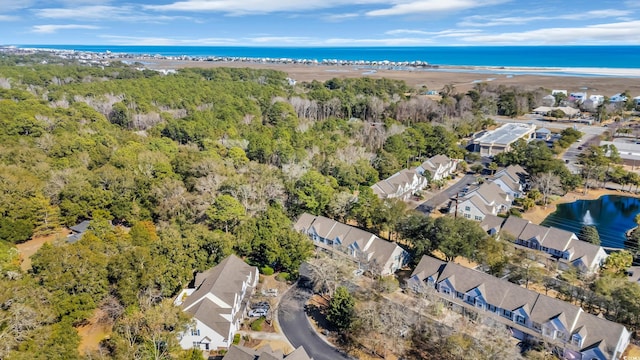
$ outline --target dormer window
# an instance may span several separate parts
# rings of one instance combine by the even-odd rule
[[[572,344],[578,346],[579,348],[582,344],[582,339],[580,335],[576,333],[577,334],[573,334],[571,342]]]

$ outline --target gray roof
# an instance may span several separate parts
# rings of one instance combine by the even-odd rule
[[[426,170],[436,170],[441,166],[445,166],[449,164],[451,160],[450,159],[450,158],[445,155],[436,155],[432,157],[431,157],[421,164],[421,167]]]
[[[506,219],[502,217],[490,214],[487,214],[484,218],[480,224],[481,228],[486,232],[490,230],[494,229],[498,232],[501,228]]]
[[[223,358],[223,360],[297,360],[312,360],[302,346],[299,347],[289,354],[285,356],[281,350],[274,350],[266,346],[260,348],[256,350],[247,347],[232,345]]]
[[[295,230],[310,234],[311,229],[322,238],[334,240],[339,239],[343,248],[353,247],[357,247],[362,253],[366,255],[369,261],[373,261],[382,266],[388,263],[392,258],[394,253],[397,249],[401,249],[397,244],[382,239],[373,234],[352,226],[344,224],[322,216],[316,216],[305,213],[301,215],[297,222],[293,225]]]
[[[529,221],[515,216],[510,216],[504,223],[502,227],[501,231],[510,235],[514,237],[514,239],[518,239],[520,235],[523,231],[526,226],[530,223]]]
[[[425,274],[425,278],[432,272],[436,271],[437,283],[448,279],[457,291],[465,293],[475,289],[479,289],[487,302],[495,306],[512,311],[521,308],[525,309],[532,321],[542,324],[554,319],[560,320],[565,328],[572,334],[579,333],[583,338],[582,351],[595,346],[599,347],[611,357],[621,337],[629,335],[624,326],[602,318],[586,313],[579,307],[555,298],[547,296],[479,271],[467,268],[451,262],[445,263],[440,260],[424,255],[412,276],[419,274]]]
[[[72,232],[73,233],[69,234],[66,240],[69,243],[74,243],[81,239],[85,231],[86,232],[87,231],[90,224],[90,220],[84,220],[84,221],[69,228]]]
[[[194,283],[195,291],[187,297],[181,305],[184,310],[203,323],[220,334],[226,335],[229,331],[230,325],[230,321],[222,317],[223,314],[229,315],[237,294],[242,293],[242,288],[243,284],[251,276],[257,272],[257,268],[249,265],[235,255],[231,255],[214,267],[203,273],[197,273]],[[220,306],[206,297],[210,293],[230,306],[229,308]]]
[[[395,194],[397,193],[398,189],[404,187],[404,186],[413,182],[414,176],[418,176],[415,170],[404,169],[383,180],[378,182],[372,186],[373,191],[378,195],[384,197]]]

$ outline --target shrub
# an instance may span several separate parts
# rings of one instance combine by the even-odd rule
[[[281,272],[276,276],[276,280],[278,281],[285,282],[290,280],[290,274],[286,272]]]
[[[268,276],[274,274],[274,269],[268,266],[265,266],[260,269],[260,271],[261,273]]]
[[[252,322],[250,326],[253,331],[260,331],[262,330],[262,326],[265,320],[265,318],[263,317],[261,317],[256,320]]]
[[[241,339],[241,335],[238,333],[237,332],[234,336],[233,343],[234,345],[238,345]]]

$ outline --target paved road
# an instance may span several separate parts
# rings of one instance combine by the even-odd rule
[[[285,294],[281,300],[278,311],[278,320],[282,331],[290,342],[295,348],[303,346],[306,352],[315,360],[353,360],[349,356],[345,355],[329,344],[318,335],[312,327],[308,320],[304,311],[304,306],[310,297],[312,293],[294,286]]]
[[[437,194],[431,198],[427,200],[421,204],[416,208],[417,210],[425,213],[429,213],[438,208],[439,206],[447,201],[458,193],[462,191],[462,189],[476,181],[476,175],[468,174],[461,178],[458,182]]]

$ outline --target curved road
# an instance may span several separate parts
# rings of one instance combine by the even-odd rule
[[[296,348],[302,345],[306,352],[315,360],[332,360],[341,359],[350,360],[352,359],[324,341],[314,330],[308,320],[303,307],[311,296],[309,291],[302,289],[296,285],[284,294],[280,302],[278,310],[278,321],[282,331],[289,341]]]

